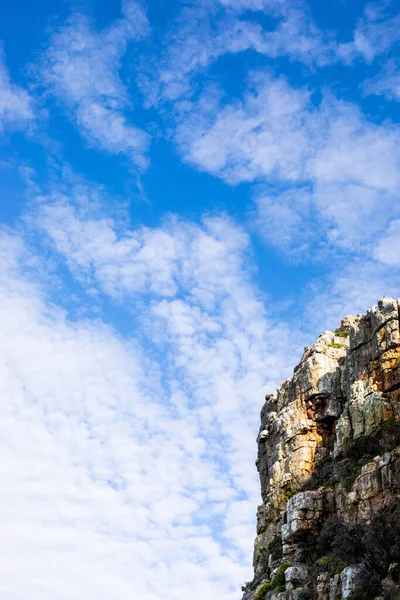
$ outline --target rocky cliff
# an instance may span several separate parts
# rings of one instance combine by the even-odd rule
[[[345,317],[335,332],[325,331],[312,347],[306,347],[292,378],[284,381],[276,394],[268,395],[261,412],[257,467],[260,475],[263,502],[257,512],[257,535],[254,548],[254,579],[243,586],[243,600],[337,600],[400,599],[400,354],[399,301],[386,297],[364,315]]]

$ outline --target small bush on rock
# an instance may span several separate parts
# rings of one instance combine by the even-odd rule
[[[271,589],[274,589],[283,585],[284,587],[285,583],[285,574],[286,570],[290,567],[290,564],[284,563],[278,568],[278,570],[275,576],[271,582]]]
[[[337,329],[334,333],[336,337],[346,338],[349,337],[350,333],[348,330],[345,330]]]
[[[312,590],[301,590],[297,598],[297,600],[311,600],[313,595],[311,591]]]
[[[271,581],[268,579],[263,583],[258,590],[255,595],[255,600],[263,600],[268,591],[270,591],[271,587]]]
[[[340,572],[347,566],[359,564],[365,567],[360,575],[352,596],[352,600],[372,600],[381,595],[387,600],[395,600],[400,595],[396,578],[390,588],[381,586],[381,582],[388,574],[390,565],[400,562],[400,501],[395,497],[387,506],[373,516],[369,522],[361,522],[357,525],[352,526],[343,522],[338,516],[331,516],[325,522],[316,540],[316,552],[318,556],[311,568],[314,590],[316,585],[316,578],[321,571],[329,572],[330,577]]]

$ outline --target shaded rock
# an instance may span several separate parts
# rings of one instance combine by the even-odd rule
[[[292,584],[292,587],[297,587],[302,585],[306,583],[308,579],[308,568],[304,565],[297,565],[288,568],[285,572],[285,580],[286,584]]]
[[[346,600],[352,596],[363,572],[363,568],[357,565],[353,565],[345,568],[340,574],[341,590],[341,596],[342,600]]]

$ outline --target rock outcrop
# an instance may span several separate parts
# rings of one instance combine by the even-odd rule
[[[303,600],[314,598],[318,600],[340,600],[358,598],[400,598],[400,590],[394,574],[398,572],[396,540],[386,549],[390,535],[397,535],[397,508],[400,489],[400,342],[399,301],[385,297],[365,315],[345,317],[336,331],[323,333],[314,345],[306,348],[292,378],[284,381],[276,394],[268,395],[261,412],[257,467],[260,475],[263,504],[257,510],[257,534],[254,550],[254,579],[243,587],[243,600]],[[374,527],[382,531],[388,528],[382,551],[375,547],[380,534],[374,535]],[[379,556],[387,555],[381,566],[379,557],[371,557],[372,550]]]

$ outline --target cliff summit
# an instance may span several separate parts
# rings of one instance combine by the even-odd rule
[[[262,502],[257,511],[257,535],[254,547],[254,579],[243,586],[244,600],[400,600],[400,335],[399,300],[384,298],[364,315],[345,317],[335,332],[325,331],[311,347],[306,347],[292,378],[283,382],[276,394],[268,395],[261,412],[257,467],[260,475]]]

